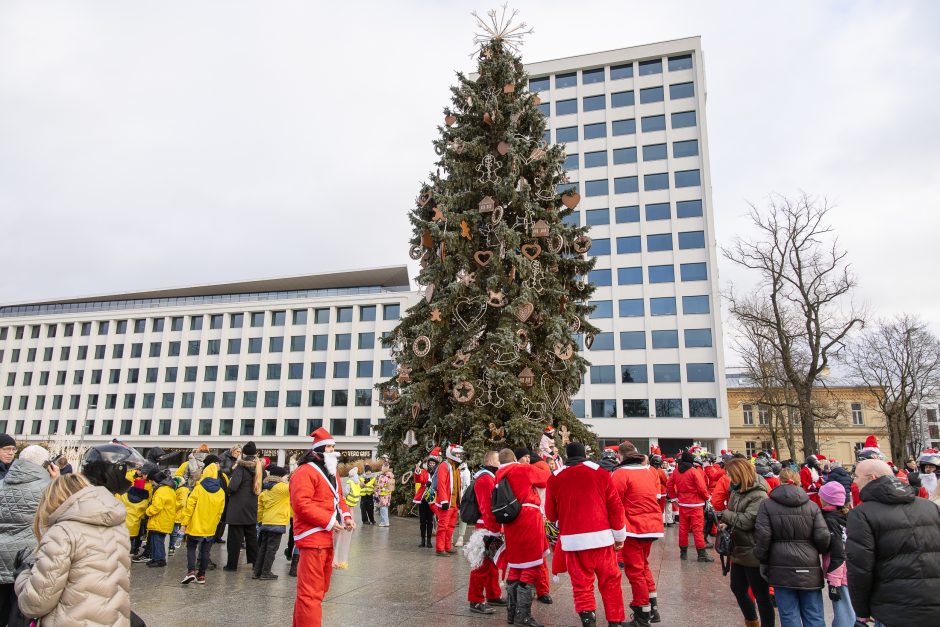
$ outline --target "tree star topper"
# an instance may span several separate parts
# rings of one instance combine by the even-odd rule
[[[476,11],[471,13],[477,22],[477,27],[482,30],[474,35],[474,44],[482,48],[492,41],[501,41],[510,49],[518,53],[525,36],[534,32],[525,22],[513,23],[519,12],[516,8],[509,12],[508,4],[503,4],[501,12],[494,9],[487,11],[487,19],[480,17]]]

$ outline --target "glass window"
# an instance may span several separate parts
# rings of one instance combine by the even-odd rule
[[[618,268],[618,285],[631,285],[642,284],[643,280],[642,267],[627,267],[625,268]]]
[[[594,68],[596,69],[584,70],[582,72],[582,84],[602,83],[605,79],[605,68]]]
[[[380,376],[386,378],[394,376],[396,373],[396,363],[392,360],[382,360],[380,367]]]
[[[634,223],[640,221],[640,213],[639,206],[635,205],[631,206],[615,207],[615,219],[618,224],[625,223]]]
[[[638,192],[638,176],[629,176],[627,177],[621,177],[615,178],[614,183],[615,193],[618,194],[633,193]]]
[[[680,368],[679,364],[653,364],[654,382],[659,383],[667,383],[680,382]]]
[[[538,105],[538,109],[541,114],[547,118],[550,114],[550,102],[543,102]]]
[[[188,342],[188,349],[187,356],[194,356],[199,355],[200,351],[200,340],[192,340]]]
[[[301,407],[301,390],[290,390],[286,392],[286,407]]]
[[[284,436],[297,436],[299,433],[299,419],[285,419],[284,422]]]
[[[250,327],[262,327],[264,324],[264,320],[265,316],[264,312],[253,312],[249,314],[250,318]]]
[[[633,106],[635,105],[635,96],[633,91],[623,91],[621,92],[616,92],[611,94],[611,107],[615,108]]]
[[[588,254],[592,256],[598,256],[609,255],[611,251],[610,239],[606,238],[602,238],[600,239],[594,239]]]
[[[655,404],[657,418],[682,418],[682,403],[681,399],[656,399]]]
[[[584,154],[584,158],[585,168],[600,167],[604,167],[608,165],[607,151],[602,151],[588,152]]]
[[[145,330],[145,319],[135,319],[133,325],[134,333],[143,333]],[[71,323],[66,325],[66,335],[71,335]]]
[[[616,418],[616,402],[612,399],[591,399],[591,412],[593,417],[606,418]]]
[[[398,320],[400,317],[400,304],[387,304],[383,306],[383,320]]]
[[[569,99],[565,100],[560,100],[555,102],[555,112],[556,116],[568,115],[573,114],[577,114],[578,110],[577,99]]]
[[[371,378],[373,375],[373,367],[374,365],[372,361],[357,361],[356,374],[357,378]]]
[[[621,367],[621,383],[648,383],[648,370],[646,364],[640,364],[638,365],[625,365]]]
[[[107,335],[109,327],[109,321],[99,321],[98,324],[98,335]],[[39,336],[39,331],[40,327],[37,325],[32,327],[32,337],[35,338]]]
[[[330,315],[330,309],[326,308],[315,309],[315,324],[324,324],[329,323]]]
[[[639,76],[652,75],[662,73],[662,59],[654,59],[656,60],[639,61]]]
[[[706,295],[700,295],[698,296],[683,296],[682,298],[683,314],[706,314],[710,313],[709,297]]]
[[[672,120],[672,128],[683,128],[696,126],[696,115],[695,111],[688,111],[686,112],[677,112],[671,114]]]
[[[359,310],[360,314],[359,321],[376,321],[376,305],[369,305],[367,306],[360,306]]]
[[[349,361],[334,361],[333,376],[335,378],[349,378]]]
[[[308,397],[308,406],[313,407],[323,407],[325,403],[325,390],[310,390]]]
[[[683,55],[679,56],[669,57],[668,62],[668,68],[670,72],[692,68],[692,59],[691,55]]]
[[[333,390],[331,396],[331,406],[348,406],[348,390]]]
[[[311,362],[311,368],[310,379],[324,379],[326,376],[326,362]]]
[[[614,336],[612,332],[603,332],[597,334],[590,350],[594,351],[605,350],[614,350]]]
[[[611,80],[616,80],[629,78],[633,77],[633,63],[628,63],[623,65],[611,66],[610,71],[610,76]]]
[[[674,173],[675,181],[675,185],[677,188],[698,186],[701,184],[700,177],[700,171],[696,169],[697,170],[678,171]]]
[[[236,364],[225,365],[225,376],[224,374],[225,381],[238,381],[238,376],[239,366]]]
[[[659,298],[650,298],[650,311],[652,316],[672,316],[677,314],[675,297],[661,297]]]
[[[619,317],[643,317],[645,314],[643,299],[621,299],[619,302]]]
[[[555,79],[555,88],[557,89],[577,86],[577,72],[570,72],[572,73],[556,74]]]
[[[665,233],[663,234],[653,234],[647,235],[647,252],[668,251],[674,250],[673,249],[672,233]]]
[[[629,236],[627,237],[619,237],[616,239],[617,247],[617,254],[626,254],[641,253],[641,240],[640,236]]]
[[[586,140],[606,137],[606,122],[599,122],[601,123],[587,124],[584,125],[584,139]]]
[[[655,144],[643,146],[643,161],[665,160],[667,157],[667,145],[663,143],[664,144]]]
[[[689,263],[680,265],[680,275],[682,281],[692,281],[707,280],[707,268],[706,263]]]
[[[290,352],[303,352],[305,349],[305,336],[301,335],[292,336],[290,342]]]
[[[349,350],[351,347],[351,333],[340,333],[335,335],[335,341],[334,348],[338,350]]]
[[[589,282],[593,283],[597,286],[611,286],[611,269],[601,269],[599,270],[594,270],[589,272],[588,277]]]
[[[230,316],[230,328],[242,328],[244,323],[244,313],[231,313]]]
[[[690,231],[688,232],[682,232],[678,233],[679,249],[692,249],[705,248],[705,240],[703,231]]]
[[[269,337],[269,352],[283,352],[283,347],[284,339],[282,335],[277,337]]]
[[[590,380],[592,384],[610,384],[615,383],[615,371],[614,366],[609,365],[590,366]]]
[[[257,391],[245,391],[243,394],[243,407],[248,408],[253,408],[257,406]]]
[[[575,153],[566,156],[563,163],[563,167],[566,171],[579,170],[579,153]]]
[[[605,208],[601,209],[586,210],[585,214],[585,221],[586,225],[602,225],[610,223],[609,214],[609,209]],[[602,181],[605,185],[605,194],[606,192],[606,179]],[[593,183],[589,181],[588,184]]]
[[[715,378],[714,371],[714,363],[687,363],[687,381],[692,382],[714,382]]]
[[[572,213],[562,218],[562,222],[569,225],[574,226],[580,226],[580,213],[577,211],[573,211]]]
[[[354,419],[354,436],[369,436],[371,428],[371,421],[367,418],[362,419]],[[368,391],[371,393],[371,390]]]
[[[162,393],[162,400],[161,407],[165,409],[172,409],[174,405],[174,393]]]
[[[635,119],[625,119],[623,120],[614,120],[612,123],[612,135],[615,136],[631,135],[636,133],[636,123]]]
[[[337,322],[341,323],[345,323],[352,322],[352,313],[353,308],[351,307],[337,307]]]
[[[851,403],[852,423],[855,426],[864,426],[864,418],[862,404],[860,403]]]
[[[649,416],[649,401],[646,399],[625,399],[622,402],[623,412],[624,418],[645,418]]]
[[[372,388],[366,388],[362,389],[355,389],[355,406],[365,407],[370,406],[372,401]]]
[[[243,419],[241,421],[240,434],[244,436],[253,436],[255,428],[255,419]]]
[[[154,367],[152,368],[147,368],[146,373],[146,383],[153,383],[157,382],[158,376],[158,368]]]
[[[167,367],[165,370],[165,382],[176,382],[177,380],[178,372],[177,367]]]
[[[125,334],[127,327],[127,320],[118,320],[116,323],[116,334]],[[53,324],[48,327],[47,337],[55,337],[56,333],[57,325]]]
[[[375,344],[375,334],[371,332],[358,333],[358,343],[357,345],[359,349],[370,349],[374,348]]]
[[[615,165],[635,163],[637,162],[637,151],[636,147],[630,147],[626,148],[613,149],[613,161]]]
[[[255,381],[260,379],[260,364],[246,364],[246,380],[255,380]]]
[[[204,316],[190,316],[190,330],[202,330],[203,326],[203,322]]]
[[[217,339],[211,339],[207,341],[207,355],[216,355],[220,354],[220,348],[221,340]]]
[[[673,157],[676,158],[692,156],[696,156],[699,154],[698,147],[698,140],[689,140],[687,141],[681,141],[673,142]]]
[[[223,314],[215,314],[210,316],[210,329],[221,329],[223,324]]]
[[[649,266],[648,269],[649,283],[669,283],[675,281],[674,266],[670,264],[666,265]]]
[[[334,436],[340,435],[341,436],[346,436],[346,425],[347,421],[346,418],[338,418],[336,419],[331,419],[329,432]]]
[[[203,392],[201,400],[201,408],[213,408],[214,406],[215,392]]]
[[[644,88],[640,90],[640,100],[641,104],[651,103],[664,101],[664,88],[660,85],[655,87]]]
[[[183,327],[183,319],[182,315],[177,317],[171,317],[171,331],[175,332],[182,331]]]
[[[548,144],[552,143],[551,142],[551,132],[547,127],[543,134],[542,139],[543,143]]]
[[[703,215],[702,210],[702,200],[691,200],[689,201],[681,201],[677,202],[677,218],[699,217]]]
[[[702,329],[684,329],[684,337],[685,347],[689,348],[694,347],[712,347],[712,336],[711,329],[707,328]]]
[[[657,173],[655,174],[648,174],[644,175],[644,190],[646,191],[668,189],[669,187],[668,173]]]
[[[279,380],[281,376],[281,364],[278,364],[267,364],[266,375],[267,380]]]
[[[279,391],[274,390],[264,391],[264,407],[277,407],[279,403]]]
[[[603,300],[601,301],[590,301],[588,305],[594,307],[594,309],[590,314],[589,318],[609,318],[613,317],[613,302],[609,300]]]
[[[530,78],[529,83],[529,91],[534,92],[545,91],[549,89],[550,85],[550,77],[546,77]]]
[[[643,132],[650,132],[664,130],[666,129],[665,115],[654,115],[652,116],[646,116],[641,119],[641,127]]]
[[[655,349],[678,348],[679,344],[678,339],[678,331],[674,330],[655,330],[651,332],[652,342],[652,347]]]
[[[627,350],[646,349],[646,336],[644,331],[630,331],[628,332],[620,332],[620,341],[621,349]]]
[[[328,335],[312,335],[312,351],[320,351],[327,350],[328,346]]]
[[[299,310],[292,310],[292,324],[297,325],[302,325],[307,323],[308,310],[304,309]]]
[[[241,338],[228,339],[227,354],[236,354],[240,353],[241,342]]]
[[[601,95],[589,96],[582,98],[582,108],[584,112],[586,112],[605,109],[605,97],[602,93]]]
[[[690,417],[717,417],[717,403],[715,398],[689,398],[689,413]]]
[[[560,143],[577,142],[579,137],[577,126],[567,127],[557,128],[555,132],[556,143]]]
[[[282,310],[278,311],[271,311],[271,322],[272,326],[284,326],[286,319],[286,312]]]
[[[168,343],[168,356],[172,357],[180,355],[181,347],[181,341],[172,341]]]
[[[233,432],[233,419],[221,419],[219,426],[219,436],[231,436]],[[211,423],[211,419],[209,422]]]

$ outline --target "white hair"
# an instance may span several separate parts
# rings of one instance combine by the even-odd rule
[[[24,448],[19,455],[19,459],[25,461],[41,466],[49,460],[49,451],[44,447],[37,445],[31,445]]]

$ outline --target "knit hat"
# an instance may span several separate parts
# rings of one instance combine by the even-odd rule
[[[242,456],[253,456],[257,454],[257,449],[256,444],[252,441],[248,441],[242,449]]]
[[[16,442],[14,438],[6,433],[2,433],[0,436],[0,448],[5,448],[9,446],[16,446]]]
[[[567,444],[565,449],[567,458],[576,457],[586,457],[586,450],[584,444],[577,442],[572,442]]]
[[[216,464],[220,463],[220,459],[217,455],[209,454],[204,458],[203,463],[205,467],[211,464],[216,463]]]
[[[528,448],[524,447],[521,447],[514,449],[514,454],[517,460],[519,460],[525,456],[530,456],[530,462],[531,460],[531,454]]]
[[[842,507],[846,501],[846,496],[845,487],[841,484],[835,481],[831,481],[822,485],[818,492],[821,500],[830,505],[837,507]]]
[[[551,436],[555,433],[555,429],[552,425],[548,425],[544,428],[543,433],[546,435]]]
[[[322,448],[329,445],[335,445],[335,441],[326,429],[322,427],[320,427],[310,434],[313,440],[312,449]]]
[[[270,465],[267,469],[268,473],[273,476],[278,477],[282,477],[288,475],[288,470],[283,467],[275,465]]]
[[[19,458],[21,460],[30,462],[41,467],[49,458],[49,454],[48,450],[41,446],[35,445],[26,446],[20,453]]]

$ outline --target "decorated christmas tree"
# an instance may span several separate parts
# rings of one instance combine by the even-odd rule
[[[400,476],[435,447],[460,442],[475,463],[487,449],[522,446],[535,447],[547,425],[556,426],[558,447],[567,437],[593,444],[595,436],[571,413],[570,398],[579,388],[588,363],[580,354],[580,342],[589,347],[597,330],[587,321],[592,286],[586,278],[595,261],[585,255],[592,245],[586,229],[564,221],[580,201],[575,185],[568,182],[564,169],[565,148],[544,142],[546,127],[538,94],[527,91],[528,79],[517,50],[524,35],[530,32],[505,12],[490,12],[487,19],[476,18],[482,31],[476,38],[477,78],[460,74],[434,144],[439,166],[422,187],[409,216],[413,229],[409,256],[421,263],[417,282],[423,287],[423,296],[385,340],[398,366],[397,376],[376,386],[387,418],[380,427],[382,453],[390,455]]]

